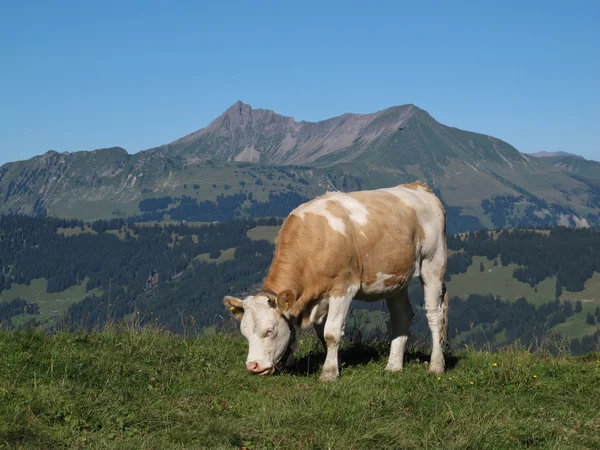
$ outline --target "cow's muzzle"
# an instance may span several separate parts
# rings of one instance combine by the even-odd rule
[[[262,367],[257,361],[254,361],[246,363],[246,367],[249,372],[257,374],[261,376],[269,375],[273,373],[274,369],[273,366],[269,367]]]

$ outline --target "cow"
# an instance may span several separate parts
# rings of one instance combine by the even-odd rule
[[[373,301],[385,299],[390,314],[392,337],[386,370],[401,371],[413,312],[406,290],[411,278],[418,277],[424,288],[426,314],[432,337],[432,350],[429,371],[442,374],[445,365],[442,347],[447,330],[448,297],[444,281],[447,258],[445,231],[446,225],[445,210],[439,199],[424,183],[415,182],[389,188],[345,193],[329,192],[303,204],[292,211],[283,224],[278,235],[273,260],[260,292],[243,300],[225,295],[224,304],[240,322],[240,330],[250,344],[246,364],[247,371],[261,375],[270,375],[285,357],[290,358],[297,349],[296,331],[311,325],[326,349],[326,357],[321,376],[322,381],[335,380],[339,375],[338,350],[343,333],[345,320],[352,300]]]

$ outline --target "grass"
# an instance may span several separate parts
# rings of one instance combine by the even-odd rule
[[[250,239],[255,240],[267,240],[274,243],[280,230],[281,226],[257,226],[247,231],[247,235]]]
[[[518,266],[512,263],[505,267],[500,264],[496,266],[485,257],[474,256],[472,265],[468,268],[466,273],[453,275],[448,285],[450,296],[466,297],[470,294],[489,294],[498,295],[507,300],[514,300],[524,296],[531,304],[539,305],[555,299],[555,277],[545,279],[537,285],[537,291],[529,285],[512,277],[513,271]],[[480,263],[484,263],[484,271],[480,272]]]
[[[200,254],[195,257],[195,260],[203,261],[211,263],[219,263],[234,259],[235,251],[236,247],[222,250],[220,256],[215,259],[211,259],[209,253]]]
[[[595,271],[591,278],[587,280],[584,284],[584,290],[579,292],[564,291],[560,299],[578,300],[596,302],[596,304],[600,304],[600,273]]]
[[[34,318],[41,321],[54,317],[60,317],[68,308],[71,304],[82,300],[87,295],[100,295],[101,290],[98,288],[86,293],[87,277],[80,283],[58,293],[47,293],[47,281],[45,278],[33,279],[29,285],[21,284],[13,284],[10,289],[5,290],[0,293],[0,301],[10,301],[15,298],[19,297],[29,302],[34,302],[39,305],[40,315],[30,315],[22,314],[13,318],[13,323],[17,323],[23,320]],[[58,313],[52,314],[53,310]]]
[[[317,381],[323,357],[312,336],[304,339],[297,370],[263,378],[247,374],[244,365],[248,345],[239,335],[218,334],[211,337],[183,338],[154,329],[111,328],[101,333],[85,334],[61,333],[51,336],[35,331],[0,332],[0,446],[7,448],[137,448],[247,448],[336,448],[600,448],[600,352],[581,359],[565,355],[551,359],[513,346],[500,353],[467,352],[447,356],[449,368],[440,378],[427,372],[419,353],[410,353],[403,374],[384,372],[386,348],[377,344],[371,347],[346,345],[341,354],[344,363],[339,381],[326,384]]]
[[[82,234],[92,234],[94,235],[98,233],[90,227],[89,223],[83,226],[83,230],[79,227],[73,227],[69,228],[59,227],[56,232],[66,237],[74,236]]]
[[[165,227],[173,225],[179,225],[183,222],[179,221],[165,221],[158,222],[139,222],[131,224],[135,227],[152,227],[156,226]],[[186,221],[184,226],[191,227],[199,227],[213,223],[211,222],[194,222]]]
[[[583,336],[595,333],[600,326],[600,324],[591,325],[586,322],[587,314],[589,313],[594,314],[596,307],[600,305],[600,302],[582,302],[582,311],[569,317],[565,323],[559,324],[553,327],[551,331],[560,333],[571,338],[582,338]]]
[[[111,234],[115,236],[119,239],[124,241],[127,235],[135,239],[138,239],[139,237],[131,228],[127,227],[124,227],[118,230],[106,230],[105,233],[107,234]]]
[[[513,278],[512,273],[517,266],[513,264],[503,267],[499,265],[494,267],[493,262],[484,257],[474,256],[472,265],[468,268],[466,273],[453,275],[448,285],[450,296],[466,297],[470,294],[489,294],[498,295],[507,300],[513,300],[523,296],[536,307],[554,299],[556,278],[552,277],[544,280],[534,288]],[[569,338],[578,338],[595,333],[599,325],[590,325],[586,323],[586,317],[588,312],[594,313],[595,309],[600,303],[600,273],[595,272],[592,277],[585,282],[584,290],[579,292],[564,291],[560,299],[573,301],[582,300],[583,312],[568,317],[565,323],[555,326],[552,331],[560,333]],[[484,271],[480,272],[480,263],[484,263]]]
[[[137,210],[139,199],[133,200],[129,200],[123,203],[116,197],[116,189],[111,187],[103,191],[99,189],[91,188],[75,187],[69,195],[58,199],[50,204],[49,212],[52,216],[68,219],[75,219],[87,221],[93,221],[101,219],[109,219],[114,218],[113,212],[118,210],[127,216],[133,215]],[[89,200],[90,197],[96,197],[96,200]]]

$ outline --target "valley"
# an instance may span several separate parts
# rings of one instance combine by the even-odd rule
[[[2,239],[0,243],[0,321],[6,329],[33,325],[48,330],[67,329],[102,329],[108,324],[138,317],[142,324],[154,323],[174,332],[201,333],[230,326],[221,299],[226,295],[248,295],[258,290],[270,265],[281,218],[242,218],[220,223],[145,222],[129,223],[121,219],[85,223],[81,221],[21,216],[1,216]],[[600,245],[600,232],[586,229],[562,228],[543,230],[484,230],[448,236],[449,258],[446,278],[450,298],[450,345],[501,346],[517,340],[532,344],[553,334],[561,334],[578,353],[584,351],[600,338],[600,262],[594,250]],[[349,322],[350,330],[358,327],[365,337],[386,334],[388,318],[384,303],[354,302]],[[415,280],[408,289],[416,315],[411,330],[417,340],[428,340],[428,331],[422,308],[423,296],[419,283]]]

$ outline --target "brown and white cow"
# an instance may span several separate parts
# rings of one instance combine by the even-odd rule
[[[445,212],[440,201],[424,183],[415,183],[371,191],[328,193],[296,208],[284,222],[278,237],[273,261],[260,293],[243,300],[228,296],[224,298],[224,303],[241,322],[240,329],[250,344],[246,366],[249,371],[263,375],[272,374],[275,366],[296,345],[295,334],[297,326],[306,327],[311,324],[328,351],[321,378],[324,382],[338,377],[338,349],[349,307],[353,298],[366,301],[386,299],[392,326],[392,338],[387,370],[402,371],[404,351],[413,314],[406,287],[413,277],[419,277],[424,287],[426,313],[433,340],[430,370],[438,373],[444,371],[444,359],[441,345],[445,337],[448,305],[444,279],[446,265]]]

